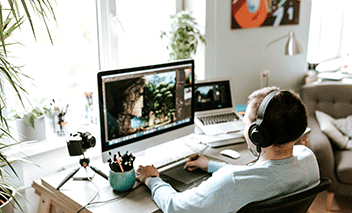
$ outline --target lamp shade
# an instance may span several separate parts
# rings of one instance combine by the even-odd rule
[[[289,40],[287,42],[285,50],[285,54],[291,56],[298,54],[303,53],[303,49],[301,43],[297,40],[293,31],[290,31],[289,34]]]

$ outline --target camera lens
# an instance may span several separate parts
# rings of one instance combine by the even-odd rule
[[[96,140],[94,136],[90,135],[87,137],[87,141],[89,145],[89,149],[91,147],[94,147],[96,144]]]
[[[95,146],[96,145],[96,141],[95,137],[90,134],[89,132],[86,132],[81,134],[82,140],[82,146],[84,149],[88,149]]]

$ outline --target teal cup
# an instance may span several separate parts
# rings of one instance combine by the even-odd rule
[[[132,170],[125,172],[115,172],[111,170],[110,171],[109,176],[109,180],[110,184],[113,189],[113,190],[121,192],[124,191],[126,191],[132,188],[135,182],[135,171],[133,168]]]

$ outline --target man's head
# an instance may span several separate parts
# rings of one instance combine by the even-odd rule
[[[295,141],[303,134],[307,126],[307,116],[306,107],[296,93],[289,91],[280,91],[273,96],[268,104],[264,114],[264,118],[263,123],[268,131],[270,136],[270,143],[274,146],[278,146]],[[248,105],[244,119],[246,125],[245,136],[251,150],[253,147],[248,131],[253,122],[255,122],[257,118],[258,110],[262,102],[267,95],[274,91],[279,90],[277,87],[266,87],[252,93],[249,97]]]

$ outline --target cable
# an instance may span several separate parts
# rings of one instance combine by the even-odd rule
[[[262,152],[256,153],[251,149],[250,150],[255,157],[258,157],[256,159],[246,164],[248,166],[250,166],[257,162],[259,160],[261,153]]]
[[[85,205],[80,208],[77,212],[78,213],[85,208],[86,208],[86,206],[90,205],[95,198],[99,195],[100,191],[99,187],[95,184],[93,182],[91,178],[89,177],[88,172],[86,167],[84,167],[84,168],[86,172],[87,179],[97,188],[97,192],[93,198]]]
[[[91,201],[84,206],[83,206],[76,212],[78,213],[85,208],[91,205],[101,204],[105,204],[112,201],[116,201],[126,197],[127,196],[142,184],[140,184],[138,185],[130,191],[124,195],[122,196],[117,197],[109,199],[110,200],[101,201],[91,202]]]

